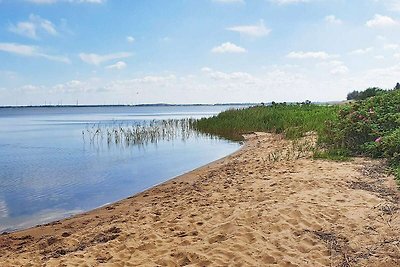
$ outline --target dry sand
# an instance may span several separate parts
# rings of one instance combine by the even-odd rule
[[[385,174],[383,166],[379,161],[357,158],[348,162],[335,162],[310,159],[290,150],[290,143],[275,135],[265,134],[250,135],[244,148],[232,155],[135,196],[106,207],[51,224],[0,236],[0,266],[216,266],[400,266],[400,218],[399,195],[392,177]]]

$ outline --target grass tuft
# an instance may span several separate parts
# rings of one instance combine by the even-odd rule
[[[346,161],[350,160],[351,155],[349,151],[345,149],[332,149],[324,150],[316,149],[313,156],[316,159],[323,159],[337,161]]]

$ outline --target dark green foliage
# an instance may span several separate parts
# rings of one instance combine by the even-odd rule
[[[348,100],[354,100],[358,98],[360,94],[360,92],[355,90],[353,91],[349,93],[348,92],[347,99]]]
[[[376,87],[371,87],[373,88],[369,88],[363,91],[354,91],[348,94],[347,96],[347,100],[364,100],[371,97],[375,96],[383,92],[384,92],[384,90],[380,88]]]

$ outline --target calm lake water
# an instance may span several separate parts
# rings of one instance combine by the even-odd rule
[[[171,107],[61,107],[21,108],[0,108],[0,232],[20,229],[66,217],[104,205],[127,197],[232,153],[239,148],[239,144],[202,135],[190,137],[186,140],[178,139],[140,146],[127,146],[109,145],[104,141],[90,142],[82,136],[82,131],[95,124],[111,124],[122,123],[126,125],[141,123],[152,120],[209,117],[231,107],[227,106],[175,106]]]

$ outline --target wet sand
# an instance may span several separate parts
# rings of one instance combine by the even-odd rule
[[[381,161],[359,158],[346,162],[336,162],[310,159],[306,148],[308,143],[294,145],[276,135],[258,133],[248,135],[246,145],[234,154],[139,194],[106,207],[53,223],[10,234],[0,235],[0,266],[388,266],[400,266],[400,196],[392,176],[387,174]]]

